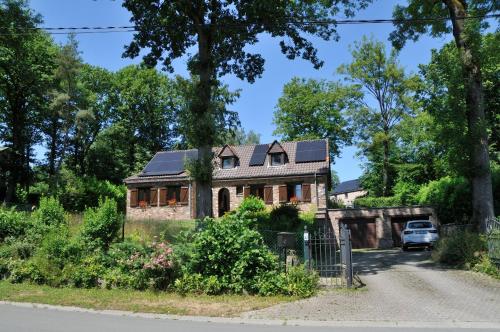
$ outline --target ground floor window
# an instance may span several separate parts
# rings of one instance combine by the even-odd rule
[[[298,201],[302,201],[302,184],[300,183],[296,183],[294,184],[288,184],[287,187],[287,198],[289,202]]]
[[[177,203],[180,199],[180,191],[181,187],[179,186],[170,186],[168,187],[167,188],[167,200],[170,201],[174,201],[174,199]]]
[[[236,194],[239,195],[243,195],[243,186],[241,185],[237,186],[236,187]]]
[[[251,185],[250,188],[250,195],[264,199],[264,185]]]
[[[151,188],[147,187],[148,188],[138,188],[138,199],[140,206],[142,201],[143,202],[145,202],[141,204],[149,204],[150,198],[150,192]]]

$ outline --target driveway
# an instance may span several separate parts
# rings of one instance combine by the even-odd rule
[[[355,252],[353,256],[356,271],[366,286],[356,290],[336,290],[324,291],[314,298],[286,304],[244,314],[248,318],[324,320],[343,321],[405,322],[432,322],[446,326],[462,322],[466,326],[480,325],[488,322],[500,327],[500,281],[471,272],[441,268],[430,262],[430,252],[424,251],[403,252],[399,249]]]

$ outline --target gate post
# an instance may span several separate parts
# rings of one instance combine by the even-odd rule
[[[311,266],[310,266],[309,247],[309,233],[307,229],[307,226],[304,226],[304,232],[303,237],[304,241],[303,242],[303,252],[304,264],[307,264],[310,271]]]
[[[341,237],[340,241],[341,249],[342,264],[344,267],[344,276],[346,280],[347,287],[350,288],[352,287],[353,276],[352,261],[352,248],[350,235],[350,231],[346,224],[341,224]]]

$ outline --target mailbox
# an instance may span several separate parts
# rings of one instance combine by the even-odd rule
[[[279,233],[278,234],[278,240],[277,238],[279,248],[296,249],[297,242],[296,239],[296,235],[295,233],[287,232],[281,232]]]

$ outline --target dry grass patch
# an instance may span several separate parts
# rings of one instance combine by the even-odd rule
[[[24,302],[41,303],[54,305],[73,306],[99,310],[120,310],[138,312],[186,315],[235,317],[243,312],[261,309],[281,303],[297,300],[297,298],[281,296],[266,297],[243,295],[225,295],[219,296],[191,295],[183,296],[174,293],[160,292],[121,290],[57,288],[27,284],[12,284],[6,281],[0,281],[0,300],[18,302]]]

